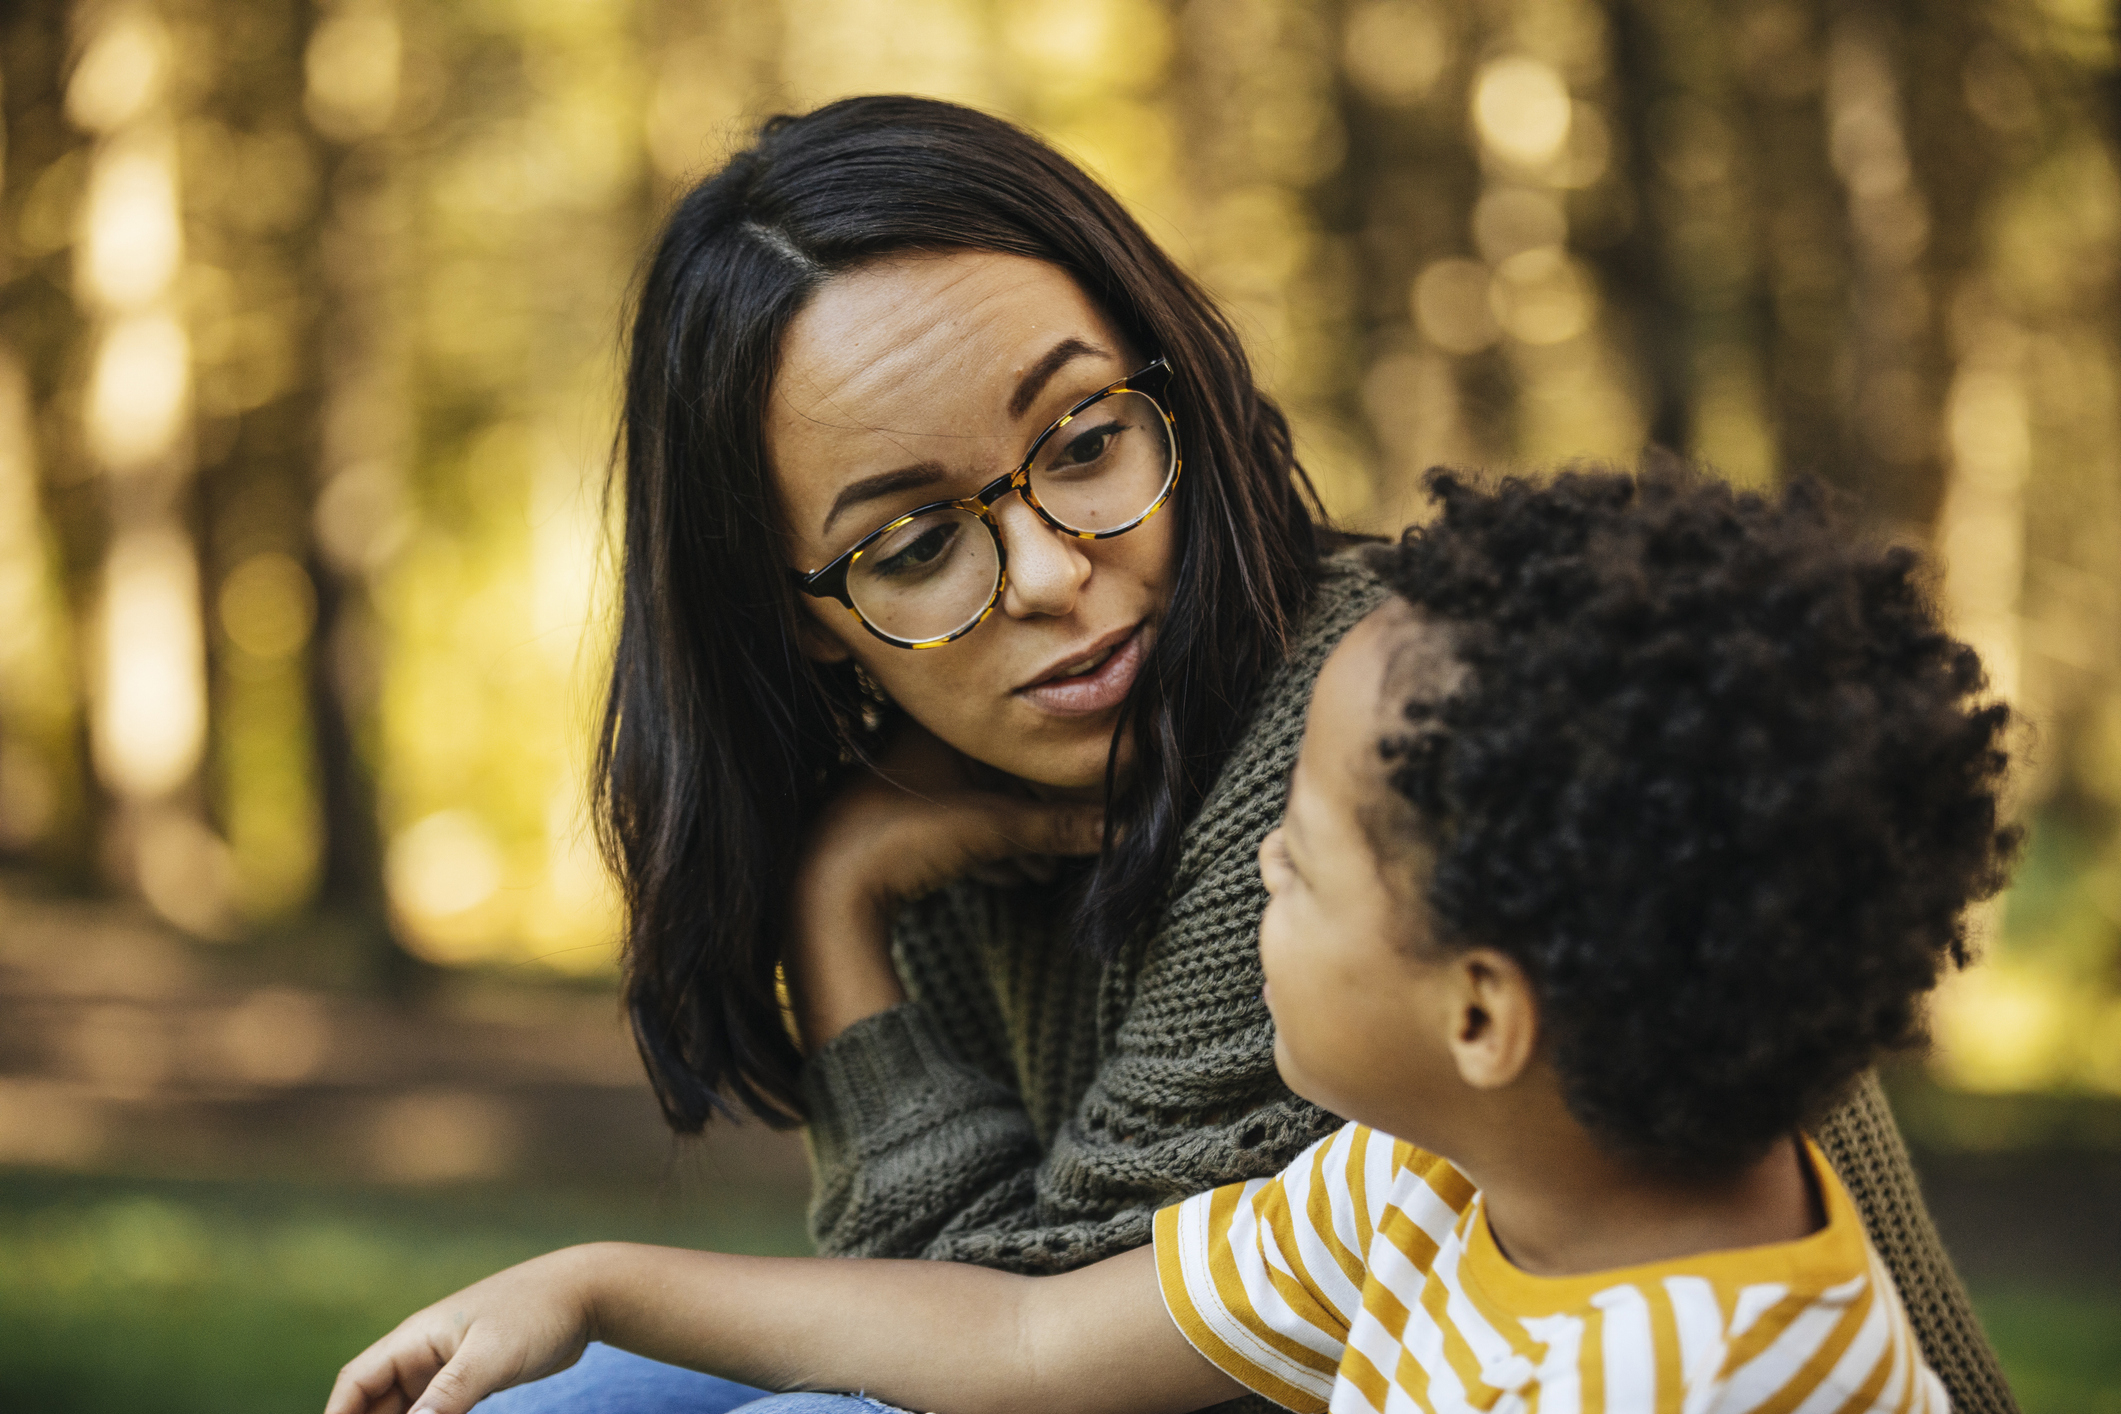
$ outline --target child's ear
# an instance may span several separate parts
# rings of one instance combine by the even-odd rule
[[[1453,958],[1455,1005],[1448,1045],[1462,1081],[1475,1089],[1502,1089],[1517,1080],[1532,1062],[1538,1043],[1538,1016],[1535,995],[1526,972],[1511,958],[1492,948],[1474,948]]]

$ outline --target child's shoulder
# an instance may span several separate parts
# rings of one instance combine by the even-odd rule
[[[1501,1304],[1519,1314],[1534,1315],[1598,1309],[1610,1304],[1614,1293],[1631,1288],[1650,1294],[1683,1283],[1712,1293],[1726,1315],[1762,1298],[1756,1293],[1773,1292],[1775,1302],[1800,1301],[1864,1282],[1881,1272],[1851,1197],[1817,1147],[1807,1138],[1803,1151],[1820,1195],[1825,1222],[1813,1233],[1786,1241],[1697,1253],[1631,1266],[1558,1277],[1536,1276],[1512,1264],[1497,1244],[1483,1207],[1473,1213],[1464,1233],[1468,1275]]]
[[[1899,1308],[1889,1277],[1868,1238],[1853,1200],[1815,1144],[1807,1138],[1803,1150],[1819,1191],[1826,1220],[1819,1229],[1801,1238],[1749,1247],[1703,1252],[1627,1267],[1556,1277],[1535,1275],[1513,1264],[1496,1241],[1477,1187],[1448,1160],[1391,1135],[1352,1122],[1323,1140],[1296,1167],[1325,1180],[1330,1198],[1368,1209],[1380,1235],[1426,1271],[1441,1248],[1455,1248],[1460,1274],[1500,1311],[1524,1318],[1597,1312],[1631,1289],[1667,1304],[1680,1289],[1698,1293],[1734,1325],[1747,1325],[1771,1307],[1792,1318],[1810,1302],[1838,1307],[1870,1291]]]
[[[1446,1159],[1392,1135],[1352,1121],[1318,1141],[1285,1172],[1306,1186],[1321,1182],[1328,1202],[1355,1210],[1364,1225],[1389,1226],[1397,1214],[1440,1241],[1472,1203],[1477,1192],[1470,1180]]]
[[[1511,1264],[1497,1245],[1477,1193],[1432,1256],[1411,1224],[1400,1225],[1396,1245],[1422,1281],[1464,1301],[1441,1303],[1455,1329],[1445,1339],[1473,1352],[1498,1333],[1509,1347],[1538,1353],[1514,1378],[1539,1385],[1576,1383],[1592,1376],[1587,1352],[1594,1351],[1605,1388],[1648,1386],[1678,1370],[1691,1406],[1709,1410],[1783,1403],[1838,1409],[1862,1391],[1895,1386],[1904,1395],[1885,1401],[1891,1407],[1943,1410],[1942,1386],[1928,1369],[1890,1274],[1868,1241],[1855,1205],[1816,1146],[1806,1140],[1805,1153],[1817,1179],[1826,1221],[1816,1232],[1790,1241],[1702,1253],[1631,1267],[1559,1277],[1538,1277]],[[1402,1173],[1436,1192],[1461,1174],[1437,1157],[1403,1145]],[[1512,1388],[1512,1377],[1499,1367],[1488,1379]],[[1373,1267],[1370,1279],[1391,1285],[1391,1273]]]

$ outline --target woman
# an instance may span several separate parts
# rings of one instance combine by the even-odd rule
[[[949,1258],[1031,1272],[1071,1268],[1148,1241],[1154,1209],[1224,1181],[1271,1173],[1335,1123],[1277,1081],[1256,955],[1258,842],[1277,819],[1311,681],[1328,650],[1383,594],[1322,528],[1281,415],[1256,389],[1232,328],[1106,192],[1050,149],[997,119],[929,100],[863,97],[767,125],[758,142],[689,194],[672,215],[639,295],[626,402],[624,614],[601,745],[605,837],[631,903],[626,995],[641,1051],[672,1127],[691,1133],[722,1111],[807,1123],[815,1169],[812,1227],[822,1253]],[[1819,1136],[1859,1202],[1959,1409],[2007,1409],[2011,1401],[1930,1226],[1876,1084],[1867,1084]],[[726,1409],[746,1392],[597,1348],[571,1372],[488,1401],[510,1411],[598,1409]]]

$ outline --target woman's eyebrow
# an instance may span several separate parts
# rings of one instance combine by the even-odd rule
[[[947,478],[951,473],[939,463],[928,461],[862,478],[843,487],[834,500],[821,526],[821,534],[828,534],[841,513],[853,506],[898,492],[932,485]],[[1070,335],[1059,342],[1022,376],[1008,406],[1011,417],[1020,417],[1033,403],[1055,375],[1068,364],[1080,358],[1112,358],[1111,352]]]
[[[1022,376],[1008,406],[1009,415],[1013,418],[1021,417],[1031,406],[1053,376],[1065,365],[1080,357],[1112,357],[1108,351],[1089,344],[1071,335],[1057,344]]]
[[[842,512],[856,505],[906,490],[930,486],[947,478],[951,474],[941,463],[926,461],[859,479],[842,488],[834,500],[822,524],[821,534],[828,534]]]

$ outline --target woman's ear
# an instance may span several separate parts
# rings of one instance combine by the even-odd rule
[[[1455,1009],[1448,1046],[1462,1081],[1475,1089],[1504,1089],[1522,1076],[1532,1061],[1538,1042],[1538,1014],[1535,993],[1523,968],[1507,955],[1491,948],[1474,948],[1453,958]]]
[[[839,663],[848,660],[852,655],[846,645],[828,631],[807,608],[799,606],[796,613],[796,630],[799,651],[809,660],[823,664]]]

